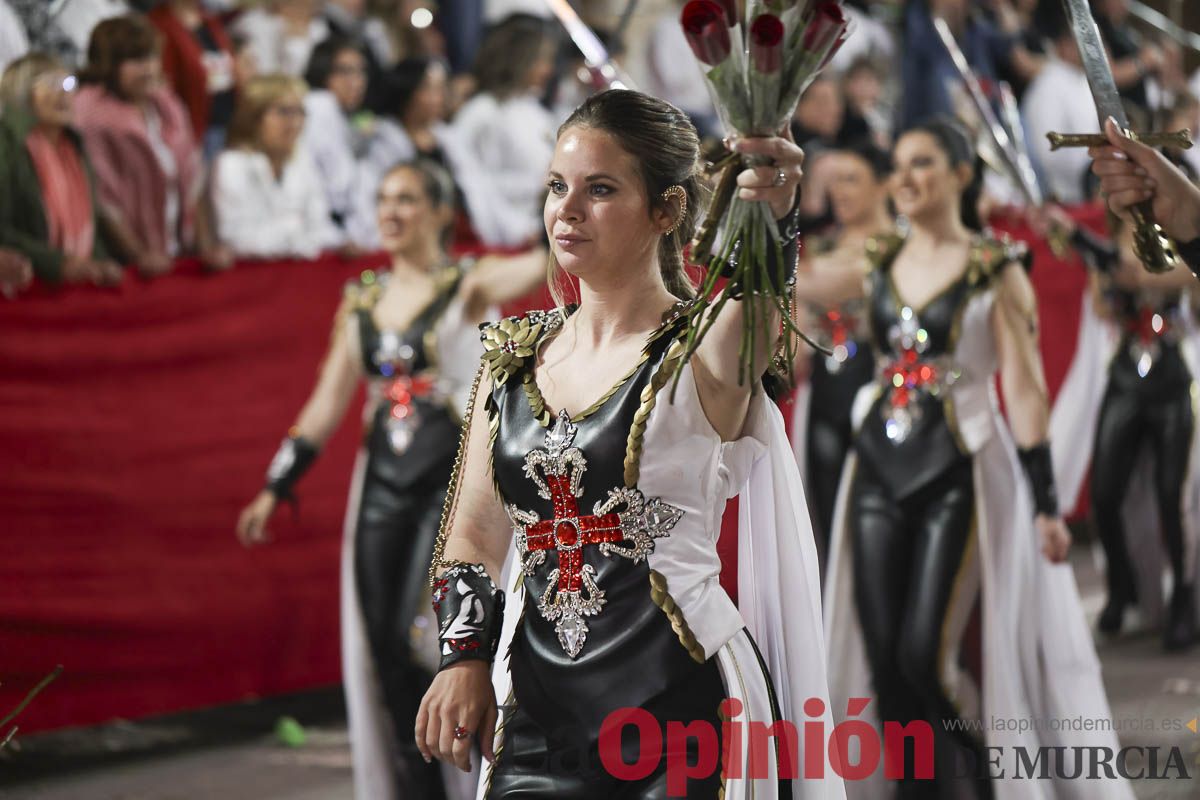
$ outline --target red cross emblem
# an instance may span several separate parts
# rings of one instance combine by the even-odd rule
[[[903,351],[898,359],[885,368],[885,382],[892,386],[890,400],[893,407],[908,407],[912,392],[922,390],[935,384],[938,380],[938,370],[933,364],[920,361],[918,353],[911,348]]]
[[[947,356],[924,359],[923,355],[930,345],[929,333],[922,326],[914,311],[908,305],[900,308],[899,321],[888,330],[888,339],[898,357],[882,367],[881,376],[885,391],[889,392],[888,401],[882,409],[886,434],[893,443],[898,444],[906,440],[914,424],[921,417],[921,406],[911,403],[916,396],[925,393],[935,396],[958,380],[959,373]]]
[[[548,552],[556,552],[559,565],[549,573],[546,590],[537,601],[540,613],[547,621],[554,622],[561,647],[574,659],[582,649],[589,629],[582,617],[598,615],[605,602],[603,590],[596,584],[594,567],[583,562],[583,547],[594,546],[605,556],[622,556],[636,563],[646,559],[654,548],[654,540],[666,536],[684,512],[656,498],[646,499],[637,488],[623,487],[608,490],[608,498],[597,503],[591,515],[581,515],[577,498],[582,495],[582,479],[588,465],[582,451],[572,445],[577,431],[564,411],[546,435],[545,445],[526,454],[524,473],[537,485],[539,496],[552,502],[553,519],[540,519],[536,514],[508,505],[524,573],[531,576],[546,562]]]

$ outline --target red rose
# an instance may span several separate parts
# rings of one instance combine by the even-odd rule
[[[736,0],[716,0],[723,8],[725,12],[727,23],[731,27],[738,22],[739,16],[736,4]]]
[[[766,74],[777,72],[782,68],[782,42],[784,34],[784,26],[778,17],[771,14],[762,14],[755,18],[750,27],[750,55],[753,63],[759,72]]]
[[[724,61],[729,55],[731,51],[729,28],[726,22],[726,10],[715,0],[691,0],[683,8],[681,22],[685,35],[694,54],[702,62],[710,66],[716,66]]]
[[[836,0],[821,0],[813,10],[812,17],[804,32],[803,47],[809,51],[816,51],[822,49],[842,30],[846,27],[847,23],[842,7]]]

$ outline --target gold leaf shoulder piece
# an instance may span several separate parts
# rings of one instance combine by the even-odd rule
[[[1006,265],[1013,262],[1020,263],[1027,271],[1031,263],[1031,255],[1026,245],[1022,242],[1012,240],[1006,233],[999,236],[985,235],[979,239],[971,249],[968,266],[968,275],[970,283],[974,285],[986,284],[997,278]]]
[[[350,280],[345,284],[343,292],[343,302],[348,304],[355,308],[363,308],[368,309],[374,306],[387,283],[388,273],[381,273],[369,269],[362,272],[356,280]]]
[[[561,314],[556,311],[531,311],[524,315],[507,317],[481,326],[481,337],[484,347],[483,358],[488,367],[495,386],[502,385],[525,366],[528,359],[534,355],[537,346],[542,337],[561,326]]]
[[[888,266],[898,253],[904,242],[904,237],[897,232],[893,232],[868,238],[865,246],[867,259],[873,270],[879,270]]]
[[[474,261],[469,262],[465,260],[457,263],[448,265],[442,269],[438,271],[435,277],[435,283],[436,291],[440,294],[447,292],[454,288],[460,279],[470,268]]]

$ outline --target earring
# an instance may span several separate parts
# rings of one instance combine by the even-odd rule
[[[668,236],[675,232],[682,223],[686,217],[688,208],[688,201],[686,191],[681,185],[673,185],[664,191],[660,196],[664,203],[674,198],[678,203],[680,208],[678,216],[675,222],[663,235]]]

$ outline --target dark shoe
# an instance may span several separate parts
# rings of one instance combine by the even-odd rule
[[[1179,585],[1174,590],[1168,610],[1163,641],[1165,651],[1182,651],[1191,646],[1196,640],[1196,615],[1194,585]]]
[[[1098,630],[1102,633],[1108,635],[1114,635],[1119,632],[1123,624],[1124,613],[1127,607],[1136,602],[1136,592],[1134,588],[1132,578],[1121,581],[1110,581],[1108,600],[1098,619]]]

